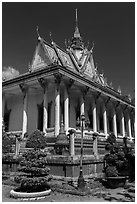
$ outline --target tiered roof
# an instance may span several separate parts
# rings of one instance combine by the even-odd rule
[[[51,44],[47,43],[44,39],[39,36],[38,37],[38,42],[32,62],[30,69],[32,71],[34,71],[38,69],[43,67],[45,70],[47,65],[48,66],[52,64],[55,65],[60,65],[75,72],[76,72],[84,77],[103,85],[104,86],[108,86],[106,79],[103,74],[99,74],[97,67],[94,62],[93,55],[93,46],[89,51],[87,47],[85,47],[77,25],[76,26],[75,31],[71,41],[66,50],[63,49],[59,47],[56,43],[52,41]]]

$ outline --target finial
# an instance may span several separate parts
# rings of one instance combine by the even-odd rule
[[[75,38],[80,38],[80,35],[78,27],[78,21],[77,8],[76,11],[76,25],[74,35]]]
[[[93,51],[94,47],[94,40],[92,43],[91,53]]]
[[[39,34],[39,27],[37,25],[36,29],[38,40],[42,39],[41,38]]]
[[[29,73],[30,72],[32,71],[30,61],[28,65],[29,69]]]
[[[50,39],[52,44],[53,44],[52,33],[50,31]]]
[[[98,68],[98,63],[96,61],[95,66],[96,71]]]
[[[104,76],[104,72],[103,68],[101,72],[102,76]]]
[[[65,44],[67,50],[67,40],[65,38]]]
[[[131,103],[131,96],[132,95],[128,94],[128,98]]]
[[[87,41],[87,48],[86,46],[87,50],[89,46],[89,41]]]
[[[78,20],[77,11],[77,7],[76,9],[76,27],[78,27]]]
[[[121,96],[121,87],[119,85],[118,90],[118,91]]]
[[[113,90],[113,84],[114,83],[110,82],[110,86]]]

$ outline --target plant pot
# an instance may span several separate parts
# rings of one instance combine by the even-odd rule
[[[44,197],[50,194],[51,193],[51,189],[49,189],[44,191],[38,192],[29,193],[25,192],[18,192],[15,190],[11,190],[10,193],[11,197],[18,198],[28,198],[26,199],[33,198],[37,198]]]
[[[124,187],[125,183],[126,183],[127,177],[123,176],[120,176],[116,177],[106,177],[106,180],[109,187],[112,188]]]

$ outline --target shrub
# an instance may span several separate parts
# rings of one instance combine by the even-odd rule
[[[116,138],[114,134],[112,133],[111,132],[106,141],[106,142],[110,144],[114,144],[116,142]]]
[[[109,150],[109,154],[107,153],[104,158],[105,165],[104,166],[104,171],[107,177],[110,176],[114,176],[112,177],[119,176],[124,176],[128,174],[128,170],[129,166],[127,158],[127,156],[123,150],[125,148],[122,149],[116,141],[114,134],[110,134],[107,140],[107,143],[105,147],[106,150]]]
[[[32,149],[34,150],[30,150],[22,155],[22,159],[18,168],[18,171],[23,172],[26,174],[22,176],[17,176],[14,178],[15,182],[20,183],[20,187],[18,190],[18,191],[25,192],[36,192],[43,191],[49,189],[49,185],[48,182],[51,178],[51,176],[49,176],[49,172],[50,170],[47,166],[47,158],[46,160],[47,153],[40,149]]]
[[[26,148],[29,148],[40,149],[38,148],[43,149],[46,147],[46,139],[44,133],[38,130],[35,130],[34,132],[30,134],[27,140],[26,144]]]
[[[2,134],[2,153],[10,153],[12,150],[12,145],[11,140],[9,136],[7,136],[6,132],[3,131]]]
[[[118,175],[118,171],[116,167],[114,166],[107,166],[106,171],[106,176],[109,177],[117,177]]]

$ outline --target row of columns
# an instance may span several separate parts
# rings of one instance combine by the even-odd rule
[[[57,76],[55,79],[55,135],[56,137],[59,133],[60,127],[60,81],[61,81],[60,77]],[[46,132],[48,120],[48,96],[47,98],[48,83],[44,79],[40,79],[39,82],[43,90],[43,132],[47,133]],[[23,114],[22,133],[22,138],[24,135],[27,131],[27,110],[28,92],[28,88],[23,84],[21,84],[20,87],[23,94]],[[65,86],[64,95],[64,125],[65,131],[67,131],[69,127],[69,99],[68,88],[69,87]],[[93,103],[93,131],[96,132],[97,132],[97,109],[96,100],[94,100]],[[107,137],[108,132],[107,121],[107,116],[106,107],[104,104],[103,109],[103,116],[104,132]],[[113,131],[116,137],[117,137],[117,129],[116,116],[116,112],[114,108],[113,113]],[[80,113],[81,115],[84,114],[85,110],[84,104],[84,97],[85,97],[82,93],[80,103]],[[125,135],[125,124],[124,120],[125,120],[123,113],[122,114],[122,121],[121,119],[122,127],[122,133],[124,137]],[[128,125],[129,135],[130,139],[132,137],[131,128],[131,121],[129,117],[128,121]],[[2,112],[2,116],[4,116],[5,98],[3,94],[2,101],[2,105],[3,107]]]

